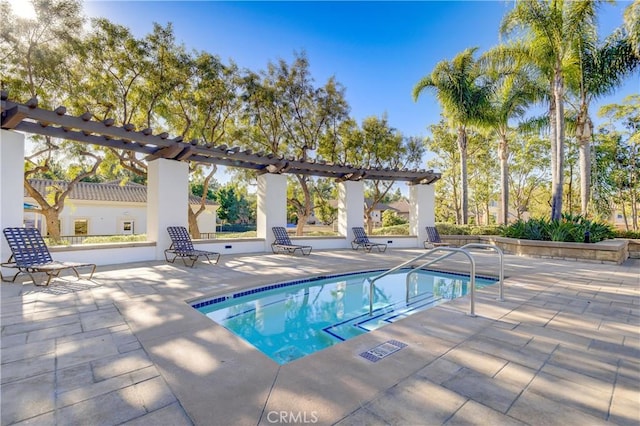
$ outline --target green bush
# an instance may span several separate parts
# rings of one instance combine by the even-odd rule
[[[588,233],[589,242],[595,243],[615,236],[614,230],[610,224],[602,222],[592,221],[579,215],[564,214],[561,220],[550,220],[543,218],[532,218],[527,221],[519,220],[507,226],[501,227],[501,235],[505,237],[534,240],[549,241],[574,242],[585,242]]]
[[[440,235],[500,235],[500,227],[496,226],[465,225],[458,225],[446,223],[437,223],[436,227]]]
[[[618,238],[636,239],[640,239],[640,231],[633,231],[619,230],[615,230],[615,237]]]
[[[82,242],[82,244],[108,243],[121,242],[130,242],[147,241],[146,234],[139,234],[135,235],[119,235],[105,236],[97,237],[99,236],[89,237],[85,238]]]
[[[389,210],[385,210],[382,215],[382,223],[383,227],[389,227],[397,225],[407,224],[408,220],[403,217],[399,216],[395,211]]]
[[[399,225],[389,226],[377,228],[372,231],[372,235],[409,235],[409,224],[401,224]]]
[[[253,230],[254,231],[238,232],[217,232],[216,234],[216,238],[219,239],[245,238],[253,238],[257,237],[257,231]]]

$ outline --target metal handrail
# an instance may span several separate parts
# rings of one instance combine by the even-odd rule
[[[452,256],[458,252],[451,252],[443,255],[435,259],[430,260],[427,262],[416,267],[407,273],[406,280],[406,299],[405,301],[408,305],[410,299],[409,294],[409,278],[411,274],[415,273],[418,269],[424,268],[444,259]]]
[[[482,243],[470,243],[461,247],[462,249],[473,248],[482,248],[495,250],[499,255],[500,268],[499,271],[499,294],[498,301],[505,301],[504,296],[504,258],[503,251],[497,246],[492,244]]]
[[[504,268],[503,251],[498,247],[494,245],[485,243],[470,243],[460,247],[460,249],[477,248],[494,249],[499,255],[500,262],[499,281],[499,294],[498,301],[504,301]],[[407,273],[406,282],[406,303],[409,303],[409,278],[411,274],[422,268],[424,268],[451,256],[455,254],[455,252],[451,252],[443,255],[435,259],[430,260],[427,262],[416,267],[411,271]]]
[[[373,312],[373,289],[376,281],[408,265],[433,253],[440,251],[452,252],[447,255],[441,256],[442,259],[456,253],[461,253],[467,257],[470,261],[470,288],[471,286],[470,296],[471,300],[470,305],[470,311],[469,315],[473,317],[475,316],[475,304],[474,300],[475,294],[475,261],[471,255],[466,250],[457,248],[445,247],[437,247],[428,251],[381,274],[375,277],[366,279],[368,280],[370,289],[369,296],[370,307],[369,305],[369,315],[371,316]],[[429,263],[441,259],[439,258],[432,261],[427,262],[428,265]]]

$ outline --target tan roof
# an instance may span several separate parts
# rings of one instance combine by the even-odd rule
[[[393,208],[399,212],[400,213],[409,213],[410,209],[410,205],[408,201],[407,201],[403,199],[401,200],[395,201],[391,203],[389,203],[389,206]]]
[[[111,181],[102,183],[84,182],[79,182],[73,188],[68,198],[74,200],[99,201],[126,202],[133,202],[146,203],[147,199],[147,190],[146,186],[136,183],[130,182],[121,185],[119,181]],[[69,182],[61,181],[56,181],[48,179],[29,179],[29,181],[36,190],[41,194],[46,197],[49,187],[56,186],[66,189]],[[200,204],[200,198],[192,195],[190,195],[190,204]],[[214,202],[206,201],[210,206]],[[25,196],[29,195],[25,189]]]

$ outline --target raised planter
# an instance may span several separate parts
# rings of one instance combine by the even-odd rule
[[[498,246],[506,253],[524,256],[569,260],[590,261],[600,263],[611,263],[622,264],[627,258],[640,255],[640,241],[636,240],[620,239],[607,240],[597,243],[579,243],[544,241],[517,239],[494,236],[455,236],[441,236],[442,240],[454,246],[462,246],[469,243],[478,242],[486,242]]]
[[[640,239],[631,239],[630,238],[628,247],[629,255],[630,258],[640,258]]]

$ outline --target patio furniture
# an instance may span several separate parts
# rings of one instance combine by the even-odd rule
[[[357,250],[362,247],[366,252],[370,252],[374,247],[378,249],[379,252],[385,252],[388,244],[379,243],[375,243],[370,241],[363,227],[353,227],[352,230],[355,238],[351,243],[352,249]]]
[[[24,273],[28,274],[36,285],[49,285],[52,278],[58,277],[62,270],[71,269],[79,280],[81,278],[77,268],[84,267],[92,267],[88,280],[91,280],[96,268],[96,264],[86,263],[64,262],[54,261],[38,229],[34,228],[9,227],[2,230],[4,234],[12,253],[7,262],[2,263],[1,267],[14,268],[18,270],[11,280],[6,280],[2,277],[2,281],[9,282],[14,282],[19,274]],[[38,284],[33,274],[36,273],[46,273],[47,279],[45,284]]]
[[[204,256],[211,265],[219,263],[220,253],[210,251],[198,250],[194,248],[191,238],[186,228],[182,226],[168,226],[167,230],[171,238],[172,243],[169,248],[164,251],[166,260],[170,263],[174,263],[177,258],[180,257],[186,266],[193,267],[198,259]],[[188,264],[186,259],[192,260],[190,264]],[[173,255],[173,259],[169,259],[169,255]],[[212,264],[212,256],[216,258],[215,259]]]
[[[281,253],[294,254],[298,250],[304,255],[309,255],[312,250],[312,246],[298,245],[292,243],[286,230],[284,227],[271,227],[275,238],[275,241],[271,244],[272,250],[274,254]]]
[[[442,242],[439,233],[435,227],[428,226],[426,227],[427,235],[427,239],[424,243],[424,247],[427,248],[442,247],[446,247],[450,244]]]

